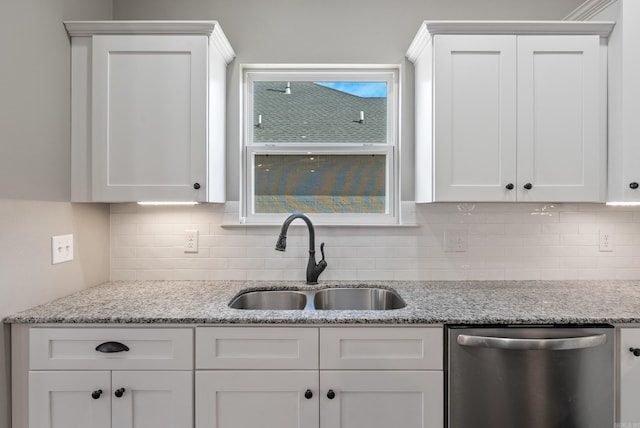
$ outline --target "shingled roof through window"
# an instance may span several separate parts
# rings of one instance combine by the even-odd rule
[[[261,143],[277,142],[290,143],[326,143],[330,142],[371,143],[386,143],[387,123],[387,99],[383,97],[361,97],[323,86],[313,82],[290,82],[291,94],[284,93],[287,82],[260,82],[254,82],[254,124],[258,124],[259,114],[262,119],[261,125],[254,127],[254,142]],[[364,111],[364,121],[359,123],[360,111]]]

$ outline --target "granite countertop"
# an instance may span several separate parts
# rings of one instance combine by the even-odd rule
[[[640,323],[640,281],[349,281],[326,281],[317,286],[306,286],[304,282],[286,281],[116,281],[102,284],[16,314],[5,319],[5,323],[25,323],[204,324],[366,324],[531,324],[554,323],[561,324]],[[243,289],[299,288],[308,289],[341,286],[359,286],[372,285],[395,289],[407,303],[406,308],[386,311],[318,311],[298,310],[274,311],[230,309],[228,302]]]

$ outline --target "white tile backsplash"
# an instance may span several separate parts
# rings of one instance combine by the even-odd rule
[[[640,207],[608,207],[598,204],[416,204],[404,202],[405,219],[415,219],[416,225],[403,227],[346,227],[316,226],[316,258],[320,258],[319,244],[324,241],[328,267],[321,280],[463,280],[640,279]],[[287,251],[283,253],[273,250],[280,226],[237,226],[237,203],[208,204],[191,207],[142,207],[135,204],[112,204],[111,209],[111,280],[175,279],[226,280],[302,280],[305,276],[308,245],[307,230],[303,223],[293,223],[288,234]],[[445,252],[443,234],[451,229],[467,231],[467,252]],[[183,235],[185,229],[199,230],[199,253],[184,254]],[[604,227],[614,231],[612,252],[599,252],[599,230]]]

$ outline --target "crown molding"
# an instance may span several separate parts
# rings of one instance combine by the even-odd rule
[[[235,58],[235,53],[217,21],[112,21],[64,21],[65,28],[71,37],[87,37],[95,35],[204,35],[208,36],[212,44],[220,53],[227,64]]]
[[[602,37],[608,37],[614,26],[615,22],[573,21],[424,21],[407,51],[406,56],[410,61],[415,63],[424,49],[430,42],[432,36],[439,34],[496,35],[598,35]]]
[[[432,34],[430,32],[425,21],[420,27],[416,35],[412,41],[405,55],[409,61],[415,64],[419,57],[422,52],[430,42]]]
[[[572,12],[563,19],[566,21],[584,21],[588,20],[592,18],[605,9],[611,5],[617,2],[617,0],[587,0],[579,6]]]
[[[428,21],[424,23],[429,34],[493,34],[516,35],[596,35],[603,37],[608,37],[612,30],[615,24],[614,22],[554,21]]]
[[[63,21],[67,31],[70,36],[86,36],[112,34],[172,34],[195,35],[211,35],[219,24],[215,21],[117,21]]]

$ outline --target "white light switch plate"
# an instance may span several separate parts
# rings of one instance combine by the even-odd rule
[[[51,239],[51,246],[52,264],[57,264],[65,262],[72,261],[74,257],[74,252],[73,237],[72,233],[67,235],[53,236]]]

